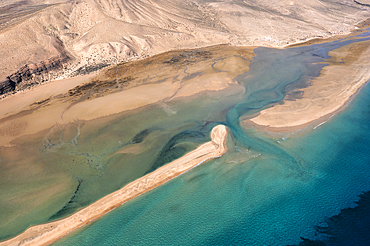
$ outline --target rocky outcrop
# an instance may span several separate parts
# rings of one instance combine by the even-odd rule
[[[0,82],[0,93],[1,95],[11,92],[15,90],[16,84],[12,81],[8,80],[6,81]]]
[[[50,58],[49,60],[41,62],[37,64],[30,64],[26,65],[21,68],[16,72],[8,76],[6,80],[0,83],[0,95],[9,93],[29,88],[35,85],[42,83],[51,79],[55,77],[65,68],[66,64],[70,59],[68,56],[64,55],[64,56]]]

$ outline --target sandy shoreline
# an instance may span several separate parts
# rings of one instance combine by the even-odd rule
[[[257,128],[270,132],[289,132],[296,131],[314,123],[320,123],[326,120],[330,116],[345,106],[364,84],[370,80],[370,68],[367,66],[370,61],[370,41],[361,41],[363,42],[354,43],[329,52],[330,57],[325,63],[330,65],[322,69],[320,76],[311,81],[311,85],[297,91],[303,94],[303,97],[295,100],[283,100],[283,104],[278,104],[270,108],[263,110],[253,118],[242,121],[242,125],[249,126],[257,125]]]
[[[30,225],[42,224],[47,222],[49,217],[58,212],[57,206],[70,200],[68,193],[73,195],[75,182],[71,181],[68,173],[74,173],[60,164],[57,168],[61,168],[60,172],[55,172],[56,179],[43,181],[50,176],[41,176],[45,173],[53,173],[55,168],[51,168],[43,158],[47,159],[48,155],[42,151],[45,147],[44,139],[53,138],[54,131],[62,133],[67,145],[76,136],[80,137],[80,126],[91,120],[104,121],[103,117],[113,117],[122,113],[130,115],[140,112],[150,105],[156,105],[167,114],[174,114],[168,112],[164,105],[173,104],[190,97],[196,97],[202,93],[216,96],[220,93],[226,95],[238,93],[243,87],[235,82],[234,78],[248,70],[252,58],[254,54],[251,48],[238,48],[227,46],[216,46],[194,50],[183,50],[170,52],[130,63],[121,64],[115,67],[105,69],[101,74],[83,76],[76,78],[54,81],[23,92],[14,94],[0,101],[0,147],[2,151],[1,162],[3,180],[8,179],[8,186],[19,188],[20,192],[4,192],[0,207],[10,208],[3,215],[1,226],[7,230],[5,238],[9,239],[24,230]],[[23,143],[37,138],[38,143],[32,145],[33,150],[41,152],[25,154],[29,149],[19,152]],[[90,173],[95,172],[95,167],[91,168],[88,164],[82,167],[74,165],[74,160],[70,159],[66,167],[70,167]],[[134,179],[130,179],[116,185],[115,188],[89,201],[85,205],[89,204],[121,187]],[[146,171],[140,169],[143,173],[135,172],[135,178],[141,177]],[[77,157],[83,163],[89,163],[90,159]],[[21,228],[15,235],[11,226]],[[83,127],[81,133],[84,137],[87,129]],[[21,216],[25,219],[20,222],[15,219]],[[36,184],[28,189],[22,187],[28,187],[29,183]],[[15,201],[14,207],[7,205]],[[224,67],[222,71],[215,70],[220,67]],[[19,177],[26,177],[18,182]],[[125,140],[131,137],[124,135]],[[43,214],[32,217],[36,213]],[[227,61],[227,67],[223,61]],[[41,161],[35,160],[40,157]],[[49,202],[53,205],[48,207]],[[31,199],[33,197],[41,199]]]
[[[349,32],[344,34],[340,34],[330,37],[325,38],[321,37],[310,37],[305,40],[302,40],[302,42],[298,42],[293,44],[289,44],[285,46],[281,47],[275,47],[277,48],[281,48],[283,49],[288,48],[292,48],[306,46],[323,43],[336,41],[338,40],[345,39],[352,36],[356,34],[362,33],[366,31],[366,28],[370,26],[370,19],[366,19],[364,20],[359,22],[355,25],[355,29],[354,29]]]
[[[91,83],[91,75],[60,81],[55,81],[33,88],[29,91],[15,94],[0,100],[0,146],[12,146],[14,140],[22,136],[34,134],[57,124],[67,124],[76,120],[85,121],[143,107],[154,103],[165,102],[191,96],[206,91],[217,91],[226,89],[230,87],[239,88],[234,78],[239,74],[248,71],[251,59],[254,55],[252,49],[241,49],[235,53],[231,52],[224,60],[213,63],[218,55],[217,47],[208,47],[204,53],[200,52],[195,56],[183,60],[182,53],[170,52],[171,55],[153,57],[152,69],[145,69],[148,65],[137,62],[138,69],[126,70],[125,65],[117,66],[116,71],[122,68],[122,74],[117,77],[110,77],[109,69],[98,78],[100,82],[109,83],[113,78],[117,81],[123,80],[123,87],[129,71],[136,76],[132,81],[139,83],[120,91],[111,90],[95,96],[94,88],[87,90],[86,94],[79,94],[67,97],[70,90],[84,83]],[[351,53],[349,47],[330,55],[332,59],[327,62],[331,65],[324,68],[322,73],[309,87],[302,89],[305,97],[292,101],[285,101],[283,105],[279,105],[262,111],[259,115],[242,123],[263,130],[278,132],[295,131],[319,121],[323,122],[332,114],[340,110],[369,79],[370,73],[366,65],[369,61],[370,49],[366,48],[363,53]],[[0,245],[46,245],[76,229],[100,217],[125,202],[160,185],[207,160],[217,157],[226,151],[224,144],[219,144],[219,149],[214,149],[215,141],[212,136],[213,142],[208,142],[181,158],[153,172],[134,181],[121,189],[105,197],[76,213],[61,220],[31,227],[21,234],[0,244]],[[153,83],[140,84],[153,71],[157,71],[152,79]],[[161,169],[174,164],[182,162],[182,168],[176,169]],[[179,75],[176,79],[164,76],[176,70]],[[349,58],[344,56],[345,65],[338,64],[342,60],[341,54],[349,54]],[[221,70],[214,75],[212,68]],[[340,80],[346,76],[351,77],[345,81]],[[318,90],[323,95],[317,95]],[[202,74],[203,69],[208,72]],[[124,195],[122,189],[127,191]],[[220,150],[221,146],[225,149]]]
[[[88,224],[131,199],[151,190],[193,168],[211,159],[219,157],[227,151],[226,144],[227,131],[226,127],[222,125],[218,125],[212,129],[211,136],[212,141],[203,144],[193,151],[178,159],[128,184],[119,190],[108,195],[76,213],[64,219],[44,224],[31,227],[24,232],[14,238],[0,243],[0,246],[11,245],[47,245],[74,231],[83,226]]]

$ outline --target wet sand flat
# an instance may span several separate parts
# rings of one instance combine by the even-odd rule
[[[245,89],[238,80],[240,74],[245,75],[254,56],[253,48],[222,46],[214,46],[200,49],[173,51],[141,60],[109,67],[93,78],[85,77],[62,84],[66,81],[58,81],[39,87],[23,94],[19,93],[0,101],[1,110],[0,129],[0,146],[4,149],[9,148],[13,157],[19,154],[12,148],[26,139],[45,131],[45,139],[51,142],[48,135],[56,127],[75,123],[77,127],[76,140],[80,133],[80,125],[124,112],[156,104],[164,108],[168,116],[177,112],[167,105],[197,96],[206,91],[221,95],[227,87],[244,94]],[[323,68],[319,77],[313,79],[310,85],[298,91],[304,96],[293,100],[284,100],[282,104],[262,111],[259,115],[248,122],[280,131],[281,129],[300,127],[335,111],[342,107],[369,78],[369,69],[366,65],[369,61],[369,41],[350,44],[329,52],[330,58],[323,63],[330,65]],[[95,203],[62,220],[32,227],[22,234],[5,242],[19,242],[28,243],[27,238],[38,235],[45,239],[37,239],[38,245],[46,244],[87,223],[117,206],[105,202],[105,197]],[[135,193],[126,198],[114,193],[107,196],[117,195],[116,203],[120,204],[144,192],[153,188],[182,173],[181,169],[172,170],[163,168],[160,174],[156,173],[162,178],[153,178],[157,183],[152,183],[142,174],[135,176],[140,178],[121,189],[128,189],[132,183],[136,188]],[[171,163],[183,162],[190,163],[191,167],[216,156],[208,157],[214,150],[215,145],[211,142],[202,145],[198,149]],[[111,155],[117,154],[117,163],[121,157],[130,160],[129,154],[139,152],[147,147],[137,145],[121,149],[121,140],[117,141],[120,146]],[[130,143],[141,143],[141,136],[158,129],[147,128],[132,138]],[[82,147],[83,153],[90,158],[91,153]],[[13,101],[19,104],[17,109],[10,107]],[[63,190],[67,187],[56,186],[54,190]],[[207,124],[208,118],[204,116],[202,123]],[[142,187],[138,185],[142,180],[146,185]],[[90,219],[86,218],[86,213],[92,214]],[[68,189],[73,191],[73,186],[69,184]],[[96,170],[101,167],[92,165]],[[57,145],[54,150],[61,147]]]
[[[187,111],[187,101],[194,101],[203,96],[215,98],[229,94],[241,94],[243,87],[234,80],[237,76],[247,71],[254,55],[252,48],[224,46],[218,46],[191,50],[179,50],[137,61],[121,64],[106,69],[99,74],[50,82],[6,97],[0,100],[0,191],[0,211],[0,239],[4,240],[14,236],[31,226],[66,217],[151,171],[182,156],[207,141],[208,137],[201,134],[187,139],[172,151],[166,144],[170,139],[190,127],[198,124],[192,118],[195,114],[181,114],[172,118],[168,117],[175,115],[179,105]],[[162,121],[169,121],[175,125],[162,130]],[[224,67],[224,60],[235,62]],[[205,119],[209,110],[203,114]],[[104,188],[100,186],[108,182]]]
[[[37,87],[29,91],[15,94],[0,101],[0,146],[12,146],[12,141],[22,136],[34,134],[57,124],[61,125],[83,120],[89,120],[139,108],[153,103],[170,101],[178,98],[191,96],[206,91],[218,91],[238,84],[233,79],[238,75],[248,71],[250,62],[254,54],[251,47],[246,48],[225,46],[216,46],[193,50],[173,51],[138,61],[120,64],[107,69],[96,76],[84,76],[77,78],[57,81]],[[222,65],[225,59],[233,62],[226,66]],[[223,70],[216,69],[222,66]]]

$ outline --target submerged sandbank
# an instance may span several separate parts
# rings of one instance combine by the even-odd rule
[[[364,41],[350,44],[329,52],[330,58],[323,63],[330,65],[322,69],[320,76],[310,81],[311,85],[296,92],[302,94],[302,98],[298,98],[293,100],[284,99],[282,104],[277,104],[270,108],[261,111],[256,117],[242,121],[242,124],[247,125],[255,124],[269,131],[275,132],[288,131],[292,129],[303,128],[308,125],[321,119],[323,120],[344,106],[359,89],[363,85],[370,80],[370,68],[368,65],[370,61],[370,41]]]
[[[47,245],[83,226],[90,223],[110,211],[133,198],[151,190],[204,162],[221,156],[227,151],[226,144],[227,130],[224,125],[218,125],[213,128],[211,134],[211,141],[203,144],[193,151],[178,159],[128,184],[119,190],[102,198],[94,203],[74,214],[64,219],[57,221],[41,225],[31,227],[21,234],[14,238],[0,243],[0,246],[11,245]]]

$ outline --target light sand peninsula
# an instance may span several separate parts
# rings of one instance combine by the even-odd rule
[[[14,238],[0,243],[0,246],[25,245],[47,245],[53,242],[75,230],[93,221],[126,202],[165,183],[166,182],[207,161],[221,156],[227,151],[226,144],[227,130],[224,125],[218,125],[212,129],[211,136],[211,141],[203,144],[193,151],[178,159],[128,184],[119,190],[102,198],[94,203],[74,214],[64,219],[46,224],[34,226],[28,229],[23,233]]]
[[[236,83],[235,77],[249,70],[249,65],[254,54],[252,48],[223,46],[218,46],[191,50],[178,50],[136,61],[120,64],[106,69],[93,78],[85,77],[54,81],[7,97],[0,100],[0,119],[1,181],[6,182],[1,191],[0,208],[5,208],[0,219],[0,235],[11,235],[13,227],[19,233],[30,225],[47,223],[48,218],[59,211],[59,206],[68,202],[74,191],[76,182],[72,180],[67,166],[74,164],[74,160],[70,159],[66,165],[48,164],[46,152],[44,152],[44,139],[52,138],[55,132],[62,131],[68,144],[75,136],[80,137],[80,125],[82,138],[89,134],[91,129],[85,127],[91,123],[86,121],[104,122],[110,118],[115,118],[118,114],[131,115],[145,111],[145,107],[158,107],[158,113],[162,110],[168,115],[173,113],[165,106],[177,104],[175,101],[189,100],[188,96],[197,97],[198,93],[204,92],[211,97],[233,95],[242,93],[244,87]],[[114,180],[115,188],[91,198],[86,206],[144,174],[147,167],[143,164],[142,168],[131,177],[122,181]],[[101,172],[87,165],[78,167],[85,173],[96,173]],[[37,140],[31,144],[33,150],[21,151],[25,142]],[[154,143],[145,142],[139,145],[146,151]],[[129,141],[134,137],[134,131],[132,136],[129,134],[123,137]],[[141,149],[130,154],[140,154]],[[121,151],[127,151],[128,148],[123,147]],[[57,172],[52,165],[61,170]],[[10,192],[13,190],[17,188],[18,192]],[[41,161],[35,160],[40,157]],[[222,93],[215,92],[222,90]]]
[[[314,122],[319,124],[345,105],[358,90],[363,85],[370,80],[370,69],[369,65],[370,59],[370,41],[362,41],[364,42],[354,43],[329,52],[330,59],[326,60],[329,66],[324,67],[319,77],[311,81],[311,86],[298,91],[304,94],[302,98],[293,100],[284,100],[282,105],[277,105],[262,111],[254,118],[242,121],[244,125],[256,124],[263,127],[268,131],[276,132],[296,130],[304,127]]]

